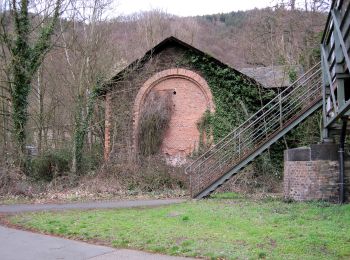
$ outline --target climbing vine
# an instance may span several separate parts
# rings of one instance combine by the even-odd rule
[[[52,44],[52,37],[55,32],[55,27],[59,20],[62,1],[57,0],[52,3],[53,10],[52,17],[46,17],[44,21],[41,25],[42,29],[37,32],[37,38],[33,37],[33,32],[36,31],[36,26],[32,22],[33,20],[30,14],[30,1],[26,0],[21,1],[13,0],[9,5],[10,10],[12,26],[7,27],[3,24],[3,29],[0,36],[4,44],[3,51],[9,53],[11,58],[8,65],[9,71],[8,71],[11,81],[8,83],[11,97],[14,140],[16,142],[17,154],[16,164],[24,170],[27,163],[26,152],[25,154],[26,132],[25,131],[28,119],[28,100],[31,89],[31,82]]]
[[[207,150],[212,144],[212,119],[214,114],[212,113],[208,110],[206,110],[206,111],[201,118],[197,123],[197,127],[199,131],[200,134],[199,139],[199,143],[196,151],[194,151],[194,156],[201,154]]]
[[[72,171],[76,174],[80,174],[83,167],[83,159],[84,147],[86,136],[88,132],[89,124],[92,118],[94,110],[95,103],[98,96],[101,91],[103,79],[103,77],[97,77],[96,83],[92,88],[91,92],[85,97],[83,95],[79,95],[77,101],[75,115],[75,120],[73,140],[73,150]],[[86,100],[84,102],[84,97]],[[83,111],[86,110],[86,113]]]
[[[190,66],[201,72],[206,80],[212,92],[216,108],[214,113],[210,115],[210,124],[205,124],[205,129],[199,129],[208,132],[210,127],[215,141],[216,142],[228,134],[232,129],[240,124],[252,114],[260,108],[262,104],[266,103],[275,95],[273,91],[264,89],[252,81],[248,79],[236,71],[234,71],[226,66],[220,65],[212,61],[209,56],[201,56],[189,51],[184,57],[183,64],[180,65]]]
[[[218,64],[212,61],[209,56],[202,56],[192,52],[188,52],[185,56],[180,66],[188,66],[201,72],[208,84],[212,92],[216,108],[215,113],[209,114],[206,113],[198,123],[198,128],[201,134],[201,141],[204,134],[212,133],[215,142],[217,142],[231,131],[242,123],[251,115],[272,99],[276,95],[275,91],[264,88],[252,80],[250,80],[239,73],[223,65]],[[281,140],[276,143],[260,157],[254,163],[255,172],[259,175],[264,173],[276,175],[277,177],[281,176],[283,165],[283,150],[285,149],[316,142],[319,140],[319,115],[316,114],[285,136],[285,142]],[[296,80],[297,76],[295,71],[290,71],[289,76],[292,81]]]

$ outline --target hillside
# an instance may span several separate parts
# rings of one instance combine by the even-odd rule
[[[123,58],[129,61],[169,35],[173,35],[213,55],[228,64],[237,68],[276,65],[295,64],[300,63],[307,67],[312,63],[317,54],[318,47],[326,19],[326,14],[317,12],[291,11],[283,9],[268,9],[235,12],[194,17],[181,18],[158,12],[144,13],[124,18],[120,21],[113,21],[112,37],[114,41],[118,41],[123,54]]]

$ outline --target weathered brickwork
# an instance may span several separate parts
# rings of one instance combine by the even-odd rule
[[[338,179],[338,163],[335,161],[286,161],[284,164],[284,197],[298,201],[315,200],[337,201],[339,196],[338,194],[339,190]]]
[[[176,132],[169,130],[162,145],[163,154],[177,154],[180,159],[192,149],[199,137],[195,121],[202,115],[206,109],[213,111],[214,107],[213,97],[201,71],[189,66],[186,67],[177,65],[184,59],[186,52],[183,48],[177,47],[170,47],[159,53],[155,54],[140,68],[135,67],[133,70],[128,71],[123,79],[118,81],[109,92],[110,98],[105,100],[110,102],[110,108],[105,115],[106,119],[105,126],[107,131],[105,131],[105,158],[126,160],[134,156],[137,143],[135,132],[138,124],[138,117],[143,104],[150,91],[159,91],[169,89],[176,91],[176,95],[172,96],[175,107],[175,111],[174,115],[171,119],[170,126],[178,125],[178,128],[172,128]],[[191,122],[190,127],[185,126],[188,122]],[[191,109],[186,114],[184,110]]]
[[[172,99],[173,109],[169,127],[164,137],[161,149],[168,162],[173,165],[178,165],[186,162],[186,157],[194,151],[198,145],[200,134],[197,128],[197,123],[202,117],[206,110],[213,112],[214,108],[213,98],[210,90],[205,80],[195,72],[181,68],[173,68],[157,73],[147,81],[145,83],[138,93],[134,105],[134,146],[136,149],[138,143],[137,136],[139,124],[139,117],[142,112],[143,105],[147,100],[151,93],[155,92],[160,93],[170,91]]]
[[[105,137],[104,142],[105,140],[104,149],[104,158],[106,162],[108,160],[111,149],[111,121],[112,107],[111,100],[112,97],[110,93],[108,93],[105,97],[105,133],[104,131],[105,136],[103,137]]]
[[[348,160],[345,164],[345,174],[344,178],[345,186],[345,198],[347,202],[350,202],[350,163]]]
[[[338,161],[332,160],[320,160],[296,161],[288,160],[285,152],[284,171],[284,197],[287,199],[291,199],[297,201],[301,201],[320,200],[334,202],[338,202],[339,198],[339,165]],[[349,202],[350,182],[350,166],[348,161],[346,162],[345,177],[345,197]],[[296,152],[305,153],[306,149]],[[312,154],[312,149],[310,151]]]

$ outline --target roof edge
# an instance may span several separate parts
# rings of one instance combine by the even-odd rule
[[[248,80],[252,83],[261,87],[266,88],[263,84],[227,64],[217,59],[210,54],[206,53],[191,45],[179,39],[174,36],[169,36],[160,42],[152,48],[146,52],[143,56],[137,59],[132,62],[119,72],[104,83],[101,90],[99,94],[100,96],[104,94],[109,91],[109,87],[120,79],[132,68],[142,65],[153,55],[159,53],[166,48],[169,44],[174,43],[178,45],[188,49],[202,56],[205,56],[211,61],[222,67],[230,69],[230,70]]]

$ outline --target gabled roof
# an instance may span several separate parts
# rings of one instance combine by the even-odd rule
[[[191,45],[184,42],[173,36],[170,36],[162,41],[158,44],[149,50],[140,58],[136,60],[131,63],[126,67],[119,72],[107,82],[104,85],[100,93],[101,95],[106,93],[110,87],[112,87],[115,82],[117,82],[123,78],[125,74],[126,74],[131,70],[136,67],[142,66],[146,62],[153,56],[161,52],[167,48],[175,46],[183,48],[191,51],[199,55],[204,56],[210,61],[214,63],[223,68],[228,68],[234,73],[239,75],[249,81],[253,84],[258,85],[264,88],[264,85],[252,78],[235,69],[219,60],[208,54],[198,49]]]
[[[290,71],[294,71],[298,79],[304,73],[302,67],[297,65],[291,66],[292,65],[286,66],[280,66],[257,67],[251,68],[243,68],[239,71],[253,78],[259,82],[264,85],[265,88],[276,88],[287,87],[292,84],[289,74]]]

